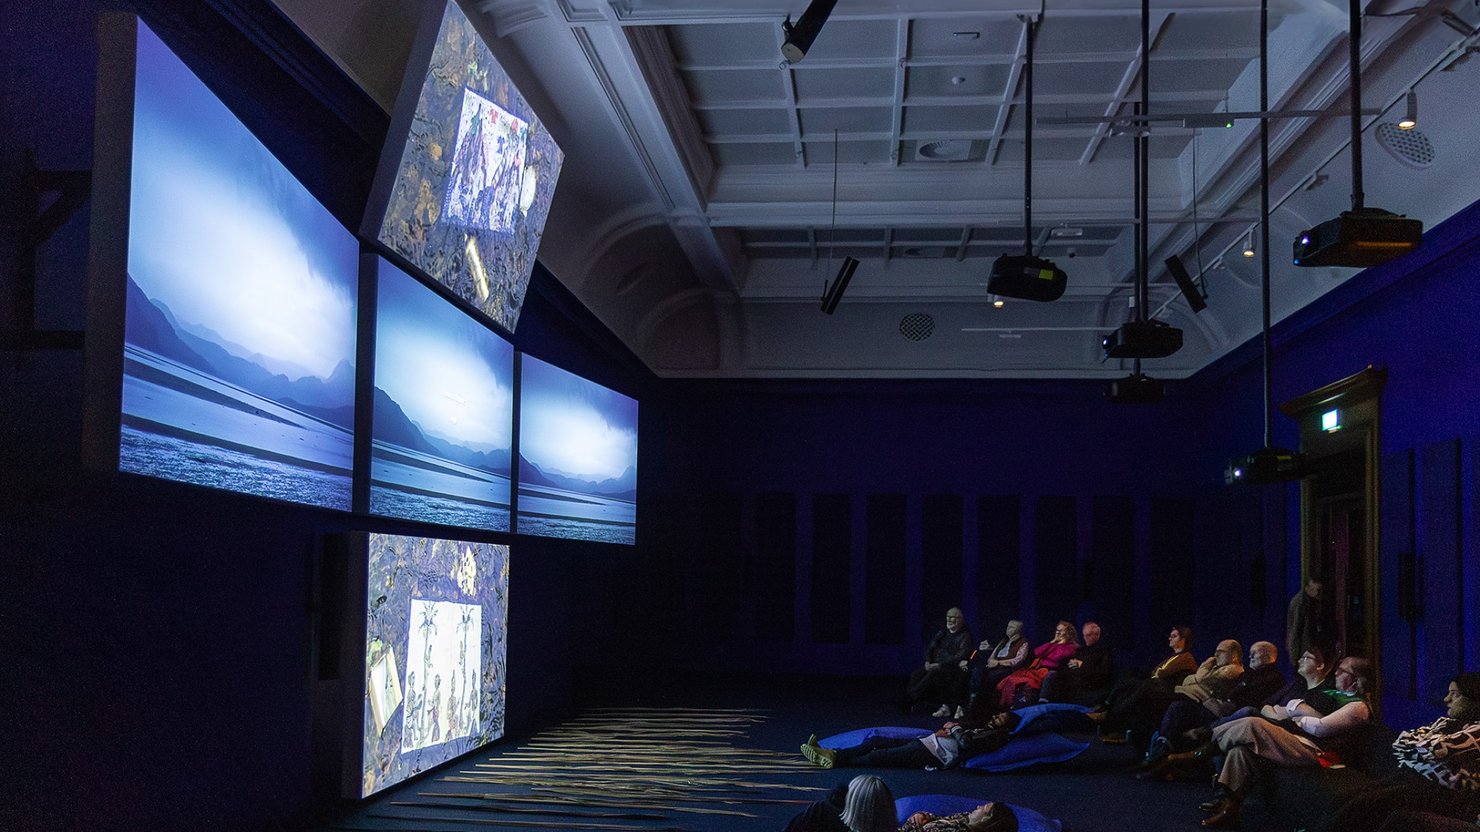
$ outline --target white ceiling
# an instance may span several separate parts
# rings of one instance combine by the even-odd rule
[[[1070,276],[1067,294],[1057,302],[988,304],[984,285],[994,257],[1022,251],[1024,22],[1038,7],[1004,2],[841,0],[804,61],[788,66],[779,55],[783,16],[800,17],[805,0],[725,3],[702,0],[486,0],[468,9],[567,155],[539,259],[659,375],[673,377],[1115,377],[1129,368],[1100,358],[1099,338],[1126,318],[1134,262],[1132,138],[1110,119],[1127,116],[1141,94],[1141,5],[1127,0],[1070,0],[1044,9],[1035,50],[1032,238]],[[1161,318],[1187,331],[1183,350],[1145,364],[1153,376],[1184,378],[1258,333],[1259,258],[1242,258],[1245,234],[1258,222],[1258,121],[1244,118],[1230,128],[1191,129],[1176,121],[1154,121],[1150,132],[1151,304]],[[1366,203],[1436,223],[1480,197],[1470,161],[1480,149],[1480,60],[1453,62],[1480,41],[1457,30],[1480,21],[1476,0],[1438,1],[1416,14],[1376,16],[1417,7],[1376,0],[1363,23],[1363,104],[1386,112],[1368,119],[1363,146]],[[1258,110],[1258,5],[1247,0],[1183,0],[1151,6],[1150,112],[1155,115]],[[1280,320],[1352,276],[1354,269],[1295,269],[1289,260],[1295,234],[1350,207],[1349,120],[1283,118],[1270,121],[1274,319]],[[1347,7],[1318,0],[1281,0],[1270,11],[1270,103],[1273,110],[1346,109]],[[333,4],[278,0],[279,5],[388,108],[397,93],[418,0],[349,0]],[[1375,140],[1373,125],[1395,120],[1412,85],[1420,91],[1420,130],[1434,146],[1434,163],[1421,170],[1401,163]],[[1174,253],[1205,279],[1209,309],[1194,316],[1160,263]],[[823,287],[845,254],[863,261],[834,316],[818,311]]]

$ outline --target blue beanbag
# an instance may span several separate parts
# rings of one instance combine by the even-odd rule
[[[1075,730],[1093,731],[1096,726],[1084,714],[1090,709],[1086,706],[1068,703],[1042,703],[1020,709],[1014,712],[1021,719],[1012,733],[1016,735],[1052,731]]]
[[[1001,772],[1042,763],[1053,763],[1066,761],[1084,752],[1089,746],[1089,742],[1076,742],[1053,732],[1023,736],[1017,736],[1000,749],[973,757],[962,764],[964,768],[989,772]]]
[[[931,734],[933,730],[917,727],[886,726],[857,729],[831,736],[818,741],[819,746],[831,749],[846,748],[858,745],[872,737],[882,737],[898,739],[919,738]]]
[[[902,797],[896,800],[897,823],[902,823],[915,812],[924,811],[939,816],[944,816],[968,812],[988,801],[984,798],[935,794]],[[1060,832],[1062,825],[1060,821],[1049,818],[1031,809],[1015,804],[1005,804],[1012,807],[1019,823],[1019,832]]]

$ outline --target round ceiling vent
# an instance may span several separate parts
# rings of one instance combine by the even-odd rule
[[[1432,165],[1435,159],[1435,152],[1431,143],[1423,133],[1416,129],[1403,130],[1393,123],[1382,123],[1377,126],[1375,132],[1379,144],[1400,163],[1415,169],[1425,169]]]
[[[949,140],[925,141],[918,144],[916,150],[916,159],[922,161],[963,161],[969,159],[971,152],[971,141],[951,139]]]
[[[935,321],[931,315],[924,313],[913,313],[905,315],[900,321],[899,326],[901,334],[908,340],[917,342],[925,340],[932,335],[935,327]]]

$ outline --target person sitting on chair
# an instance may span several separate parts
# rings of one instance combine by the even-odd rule
[[[982,641],[976,653],[967,661],[961,663],[961,669],[969,671],[968,693],[966,711],[973,715],[978,714],[984,693],[995,689],[1000,680],[1028,663],[1031,657],[1029,643],[1024,634],[1024,626],[1022,621],[1014,619],[1008,622],[1004,637],[995,645],[990,645],[988,641]]]
[[[1126,730],[1122,724],[1126,717],[1141,707],[1140,700],[1152,696],[1164,696],[1170,692],[1173,686],[1198,670],[1198,663],[1191,653],[1192,630],[1189,626],[1179,625],[1172,628],[1168,636],[1168,644],[1171,654],[1153,670],[1148,678],[1127,680],[1116,686],[1098,711],[1093,711],[1088,715],[1093,721],[1101,723],[1101,740],[1108,743],[1123,743],[1120,732]]]
[[[1242,708],[1258,708],[1285,684],[1277,662],[1278,652],[1275,645],[1267,641],[1258,641],[1250,647],[1246,668],[1231,688],[1221,696],[1212,696],[1200,702],[1189,699],[1174,701],[1167,708],[1156,737],[1147,753],[1144,765],[1150,768],[1168,754],[1189,750],[1207,739],[1188,735],[1194,729],[1210,726],[1216,720]],[[1282,697],[1286,702],[1300,695],[1304,690]],[[1156,776],[1161,772],[1149,771],[1143,779]]]
[[[959,666],[970,654],[975,641],[965,623],[964,615],[959,608],[953,607],[946,613],[946,624],[932,639],[926,650],[924,665],[912,673],[907,686],[907,701],[910,708],[920,701],[942,702],[933,716],[951,718],[953,706],[960,711],[962,703],[956,700],[961,688],[960,679],[965,673]]]
[[[1334,688],[1309,691],[1304,699],[1262,708],[1260,716],[1240,718],[1214,728],[1213,740],[1225,759],[1217,780],[1220,796],[1200,807],[1211,814],[1201,822],[1207,828],[1236,827],[1239,823],[1242,804],[1253,787],[1261,759],[1268,765],[1291,767],[1320,765],[1322,758],[1339,758],[1349,741],[1371,722],[1372,710],[1368,700],[1374,684],[1371,663],[1365,659],[1349,657],[1338,663]]]
[[[1082,626],[1083,643],[1061,667],[1051,671],[1044,677],[1040,691],[1040,701],[1075,703],[1081,704],[1080,700],[1097,694],[1102,697],[1110,682],[1113,672],[1112,658],[1107,645],[1102,642],[1102,631],[1098,622],[1088,621]]]
[[[1021,690],[1035,702],[1043,679],[1049,672],[1059,669],[1080,647],[1073,623],[1059,620],[1052,639],[1033,650],[1034,660],[1027,666],[1009,674],[997,684],[1000,706],[1004,708],[1012,707]]]

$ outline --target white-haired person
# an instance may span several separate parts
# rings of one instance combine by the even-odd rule
[[[814,802],[792,819],[783,832],[895,832],[895,802],[890,789],[882,779],[873,775],[859,775],[846,783],[837,785],[823,801]]]

